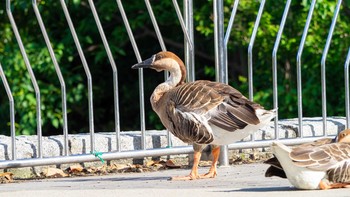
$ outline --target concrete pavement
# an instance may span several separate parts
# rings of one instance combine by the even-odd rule
[[[124,173],[112,174],[101,176],[94,176],[33,180],[17,181],[16,183],[4,184],[0,184],[0,196],[12,197],[13,196],[28,197],[33,196],[37,197],[76,196],[84,196],[82,197],[97,196],[103,197],[110,196],[135,196],[150,197],[164,196],[168,197],[177,196],[199,196],[203,197],[208,196],[267,196],[271,197],[276,196],[291,196],[295,197],[300,196],[334,197],[343,196],[350,196],[350,189],[339,189],[322,191],[318,190],[314,191],[297,190],[291,186],[288,180],[281,179],[276,177],[268,178],[263,177],[268,166],[264,164],[256,163],[254,164],[233,165],[228,167],[219,167],[217,178],[211,179],[188,181],[169,181],[168,177],[179,175],[185,175],[189,173],[191,169],[177,169],[163,170],[155,172],[133,173]],[[206,173],[209,167],[200,167],[200,173]]]

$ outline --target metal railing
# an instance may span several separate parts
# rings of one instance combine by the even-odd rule
[[[10,0],[6,0],[6,11],[31,80],[36,96],[36,111],[38,146],[38,157],[31,159],[17,159],[16,154],[15,120],[14,99],[0,63],[0,76],[4,85],[10,104],[10,120],[12,157],[10,160],[0,161],[0,169],[8,168],[67,163],[94,161],[99,160],[93,154],[68,155],[68,128],[66,92],[65,80],[62,75],[42,19],[36,0],[32,1],[34,12],[55,68],[61,87],[62,110],[64,142],[64,152],[62,156],[56,157],[42,157],[42,143],[40,90],[14,19],[12,13]],[[143,69],[139,69],[139,93],[141,132],[141,150],[127,151],[121,151],[120,127],[118,70],[111,51],[96,9],[93,0],[88,0],[93,16],[105,49],[113,72],[114,120],[115,124],[114,128],[116,135],[116,151],[104,153],[103,158],[107,160],[178,154],[188,154],[193,152],[192,147],[175,147],[164,149],[156,149],[146,150],[145,139],[146,134]],[[240,0],[235,0],[226,32],[224,28],[223,0],[213,1],[214,28],[216,80],[228,84],[227,57],[227,46]],[[185,54],[185,62],[187,66],[187,78],[189,82],[195,80],[194,58],[195,50],[193,27],[193,0],[184,0],[183,15],[177,1],[173,0],[172,2],[184,36]],[[312,0],[296,57],[297,69],[298,117],[300,138],[294,139],[286,139],[280,140],[287,144],[296,144],[316,139],[314,138],[303,138],[302,96],[301,59],[305,42],[316,3],[316,0]],[[92,80],[91,74],[66,4],[64,0],[59,0],[84,68],[87,80],[90,143],[91,151],[95,150]],[[326,103],[326,75],[325,70],[328,51],[342,1],[338,0],[325,46],[322,55],[321,67],[322,87],[322,100],[323,134],[327,136],[326,129],[327,112]],[[273,104],[274,108],[278,108],[277,69],[277,59],[279,46],[292,0],[287,0],[275,41],[272,53]],[[253,101],[253,51],[254,43],[264,9],[265,0],[261,0],[253,31],[251,35],[248,50],[248,73],[249,99]],[[228,165],[228,149],[248,148],[267,147],[272,140],[255,141],[252,136],[252,141],[235,143],[223,147],[220,159],[220,165]],[[142,61],[140,53],[121,0],[116,0],[117,5],[138,63]],[[345,87],[345,101],[347,128],[350,128],[349,95],[349,79],[350,47],[344,64]],[[149,0],[144,1],[162,51],[167,50]],[[278,115],[274,121],[275,139],[279,139],[278,126]],[[168,145],[171,145],[171,136],[168,131]]]

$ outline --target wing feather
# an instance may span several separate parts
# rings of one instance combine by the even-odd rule
[[[299,147],[292,150],[289,156],[293,160],[296,165],[302,167],[306,167],[315,170],[326,170],[331,169],[335,166],[337,166],[339,162],[343,162],[345,160],[350,160],[350,154],[348,154],[350,149],[350,143],[332,143],[330,144],[325,144],[320,146],[312,147],[313,146],[305,147]]]
[[[242,129],[249,124],[259,124],[259,120],[255,112],[255,108],[262,108],[261,106],[250,101],[238,91],[230,86],[220,83],[201,80],[194,82],[185,84],[178,87],[173,91],[175,100],[173,100],[177,109],[183,112],[195,112],[201,115],[206,115],[209,119],[210,123],[229,131],[233,131],[237,129]]]
[[[210,143],[213,139],[213,135],[209,124],[215,125],[218,127],[231,132],[245,127],[249,124],[257,124],[260,122],[254,110],[263,107],[250,101],[238,91],[230,86],[225,84],[202,80],[180,85],[172,89],[166,93],[167,106],[165,108],[167,119],[165,126],[175,135],[185,142]]]

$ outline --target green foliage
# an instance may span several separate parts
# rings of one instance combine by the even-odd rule
[[[59,1],[49,1],[40,0],[39,8],[63,75],[67,89],[68,124],[70,133],[83,132],[88,131],[88,117],[87,84],[86,75],[65,18]],[[31,65],[40,87],[43,135],[62,134],[61,87],[30,2],[20,1],[12,1],[13,14]],[[112,70],[87,0],[66,1],[92,75],[95,131],[114,131],[113,83]],[[121,130],[136,130],[140,128],[138,80],[138,72],[129,68],[137,61],[115,1],[96,1],[95,5],[97,9],[118,68]],[[16,111],[16,134],[36,134],[36,96],[25,64],[9,22],[5,9],[5,2],[0,2],[0,60],[14,96]],[[337,2],[319,0],[316,5],[302,57],[302,76],[304,116],[321,116],[321,111],[321,93],[320,64],[322,54],[335,8]],[[302,33],[310,6],[310,1],[292,1],[292,3],[278,51],[278,93],[280,118],[291,118],[297,116],[296,67],[296,57]],[[285,1],[267,1],[254,45],[253,53],[254,87],[254,100],[269,108],[272,108],[272,50],[284,8]],[[344,1],[338,20],[326,61],[328,115],[344,115],[344,88],[343,67],[350,41],[349,37],[350,27],[350,16],[349,1]],[[260,2],[255,0],[240,1],[228,46],[229,83],[247,96],[248,89],[247,66],[247,50]],[[196,78],[215,80],[214,62],[213,17],[212,1],[194,1],[194,16],[196,63]],[[143,1],[122,1],[142,57],[145,58],[161,50],[145,5]],[[156,0],[151,3],[168,50],[173,51],[183,58],[183,46],[184,38],[172,2]],[[164,80],[164,75],[144,70],[146,129],[159,129],[164,128],[150,106],[148,98],[155,86]],[[9,134],[9,104],[4,89],[0,87],[0,133]],[[224,5],[226,29],[234,0],[226,0]]]

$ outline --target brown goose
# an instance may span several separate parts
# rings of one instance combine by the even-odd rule
[[[185,142],[193,144],[194,150],[194,162],[190,175],[182,177],[173,177],[172,180],[191,180],[201,178],[212,178],[216,176],[217,172],[216,168],[220,150],[219,145],[226,145],[242,139],[253,133],[264,126],[269,124],[271,119],[275,117],[276,110],[268,111],[258,104],[250,101],[238,91],[230,86],[222,83],[201,80],[189,83],[185,83],[186,70],[184,64],[180,58],[171,52],[159,52],[148,59],[132,66],[133,69],[142,68],[152,68],[159,72],[165,70],[170,72],[170,78],[156,87],[150,99],[153,110],[156,112],[164,126],[174,135]],[[211,167],[208,173],[204,175],[198,175],[198,166],[202,150],[209,144],[214,146],[212,150],[213,160]]]
[[[303,144],[292,148],[290,148],[278,142],[273,142],[271,148],[277,160],[273,159],[268,163],[272,165],[267,171],[265,175],[272,176],[279,176],[283,178],[287,178],[294,187],[301,189],[328,189],[344,187],[350,187],[350,130],[348,129],[339,133],[338,137],[334,140],[327,138],[310,143]]]

